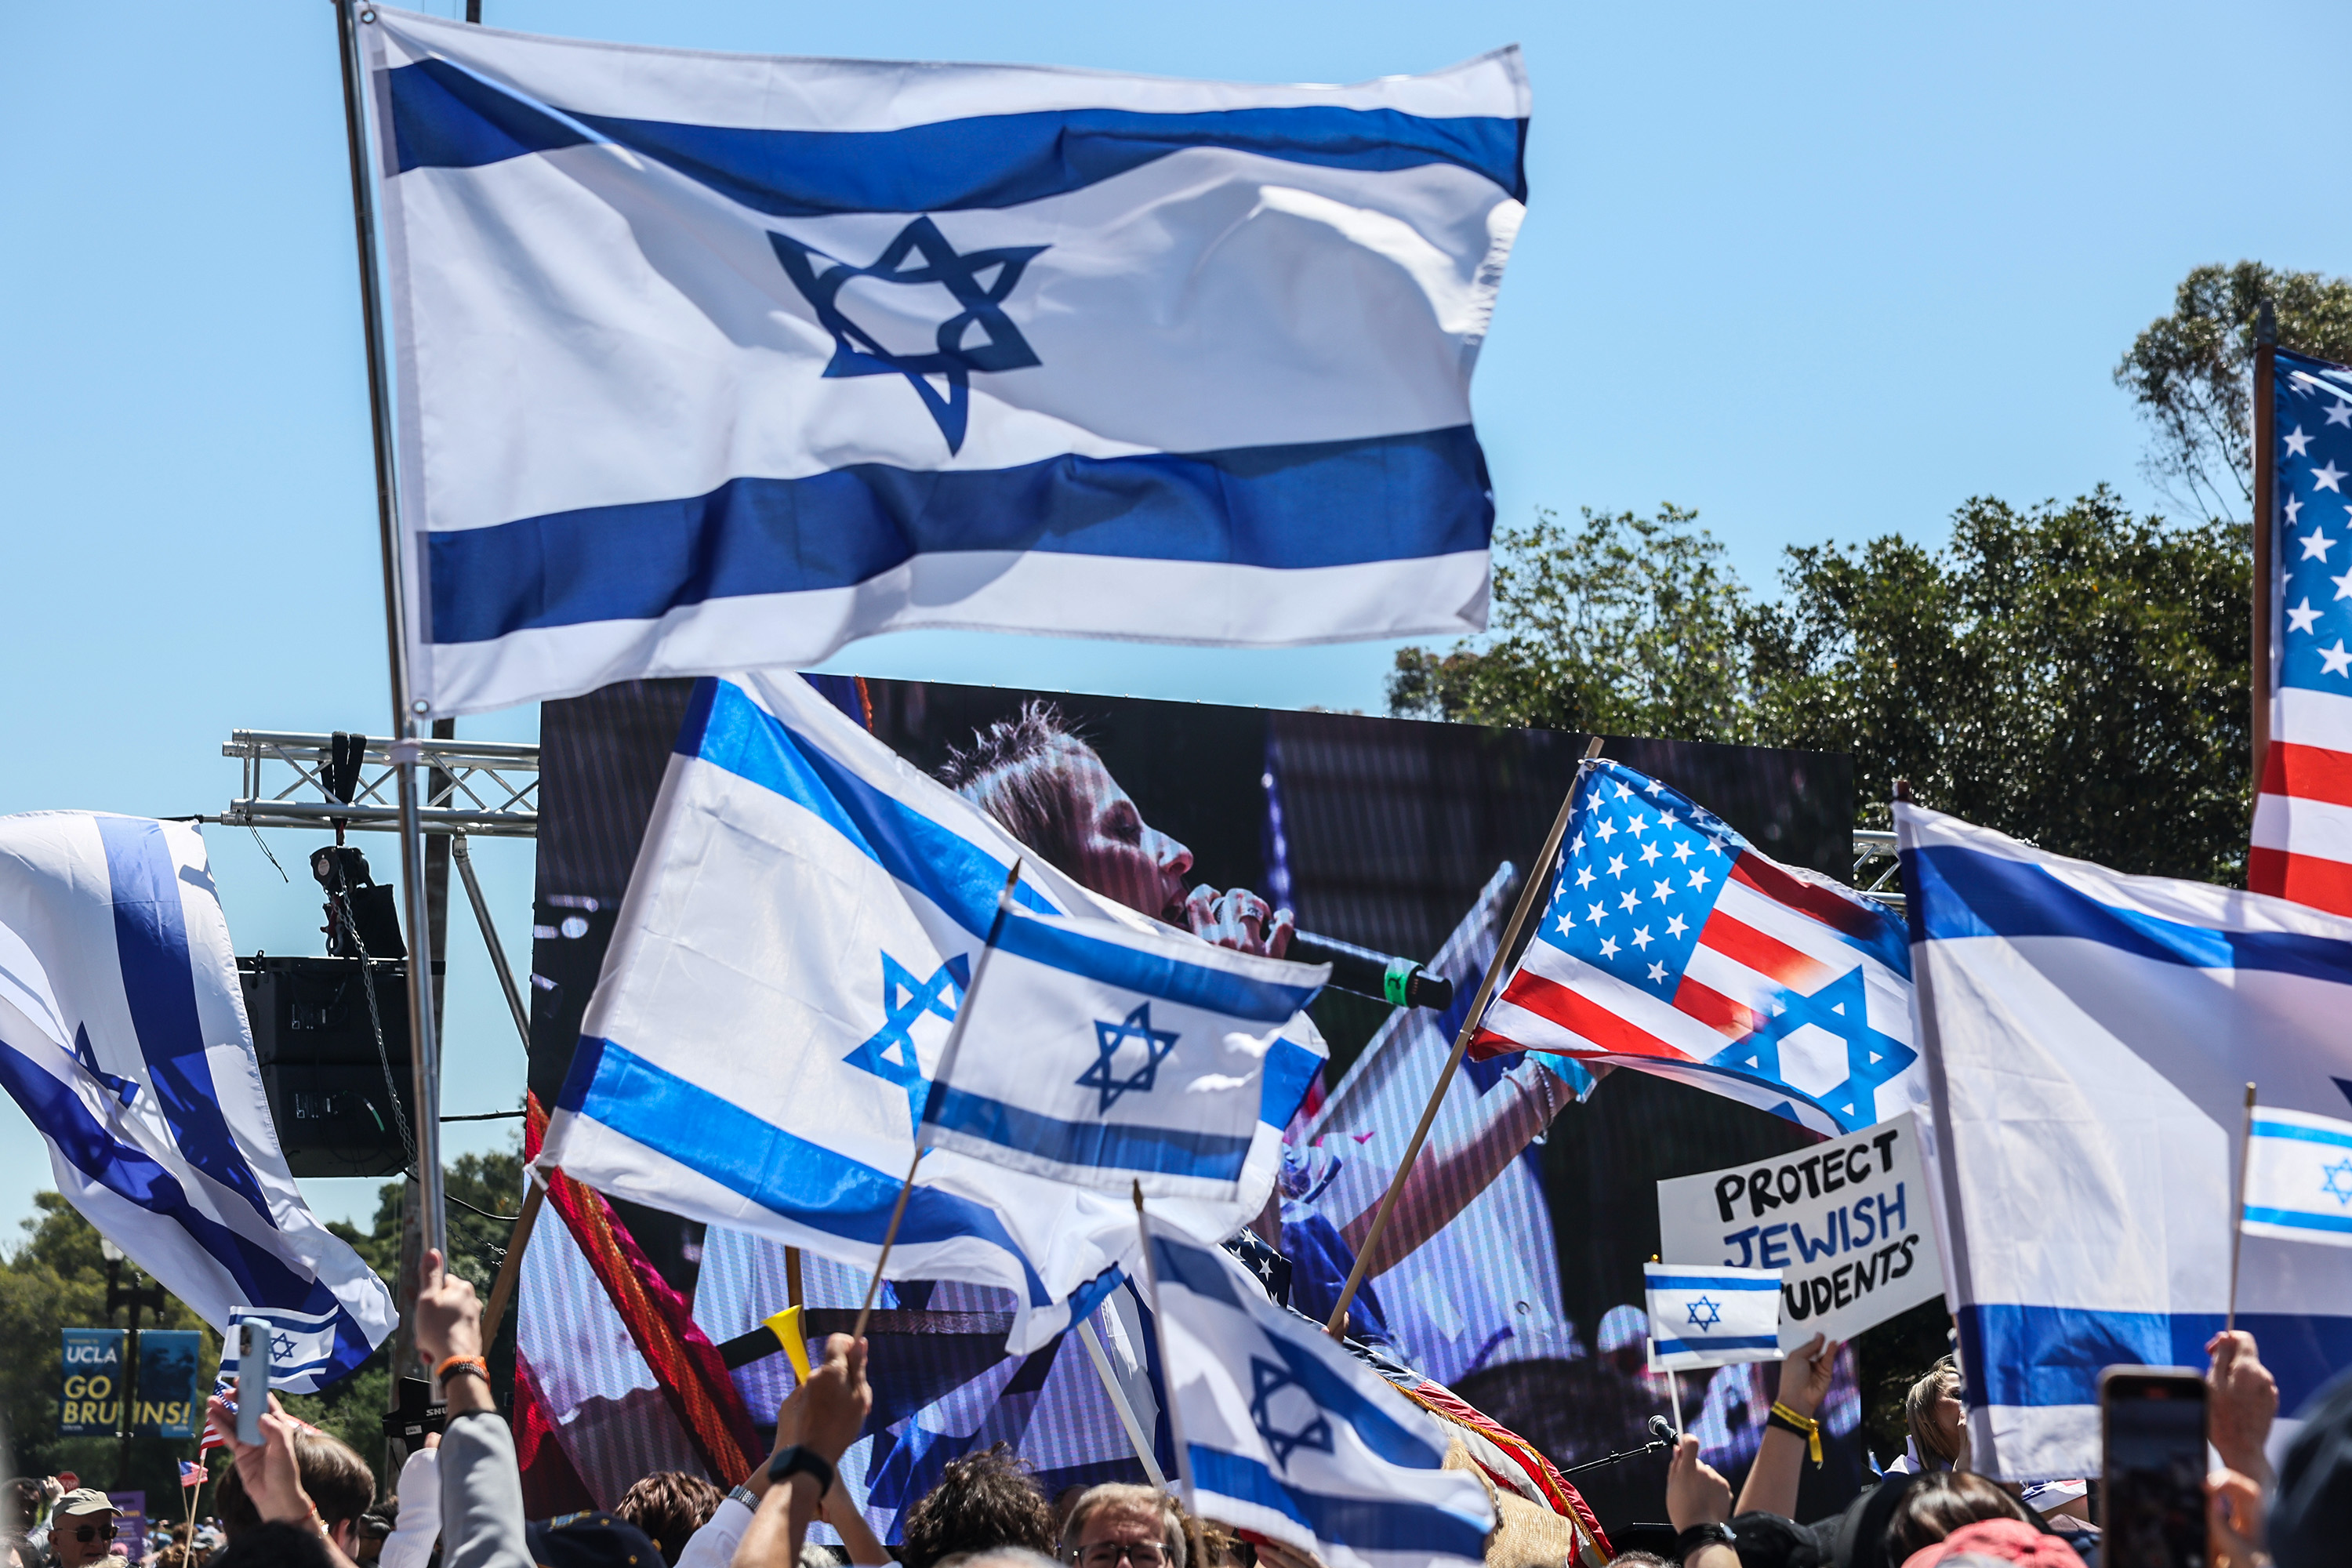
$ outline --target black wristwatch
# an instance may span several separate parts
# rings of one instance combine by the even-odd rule
[[[835,1466],[814,1450],[799,1445],[793,1445],[776,1453],[769,1463],[768,1474],[771,1485],[780,1485],[797,1474],[806,1474],[818,1482],[820,1497],[829,1493],[835,1482]]]
[[[1704,1522],[1683,1531],[1675,1539],[1672,1551],[1672,1558],[1676,1563],[1685,1562],[1690,1555],[1706,1545],[1720,1544],[1736,1548],[1737,1534],[1727,1524],[1720,1522]]]

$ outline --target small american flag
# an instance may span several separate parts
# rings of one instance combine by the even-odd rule
[[[1908,938],[1890,910],[1819,876],[1767,858],[1720,819],[1659,781],[1611,761],[1593,761],[1580,772],[1558,879],[1541,923],[1486,1016],[1470,1050],[1476,1059],[1522,1048],[1567,1054],[1600,1069],[1626,1065],[1740,1100],[1826,1134],[1855,1131],[1926,1101],[1926,1081],[1912,1038]]]
[[[2273,358],[2273,559],[2270,668],[2266,673],[2271,727],[2252,826],[2248,879],[2250,888],[2336,913],[2352,913],[2352,501],[2344,482],[2352,476],[2352,369],[2281,351]]]
[[[178,1462],[180,1484],[184,1489],[201,1486],[208,1478],[208,1471],[205,1467],[182,1458]]]

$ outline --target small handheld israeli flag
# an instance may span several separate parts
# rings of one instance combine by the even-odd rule
[[[396,1315],[387,1287],[309,1210],[284,1161],[263,1091],[228,932],[200,833],[192,825],[77,811],[0,816],[0,1082],[47,1140],[58,1188],[79,1212],[160,1283],[218,1329],[248,1316],[271,1321],[271,1381],[287,1393],[315,1393],[355,1369],[393,1330]]]
[[[2248,1233],[2279,1239],[2352,1247],[2352,1121],[2291,1110],[2264,1108],[2257,1111],[2249,1129],[2242,1228]]]
[[[955,1054],[941,1064],[924,1109],[923,1142],[1059,1180],[1127,1192],[1137,1182],[1147,1194],[1231,1200],[1235,1195],[1260,1120],[1263,1064],[1286,1024],[1297,1016],[1328,978],[1329,969],[1226,952],[1186,933],[1133,930],[1020,909],[1007,894],[994,942],[965,1005],[971,1015]]]
[[[609,952],[539,1160],[608,1194],[808,1249],[866,1270],[877,1267],[952,1026],[968,996],[1011,865],[1024,866],[1012,898],[1104,942],[1145,927],[1145,917],[1116,907],[1032,855],[988,815],[904,760],[794,677],[746,674],[698,686],[655,805]],[[940,1147],[925,1153],[891,1251],[892,1276],[1002,1286],[1020,1299],[1009,1351],[1036,1351],[1114,1289],[1139,1245],[1128,1199]],[[1282,1131],[1324,1058],[1318,1037],[1274,1039],[1244,1100],[1250,1140],[1223,1196],[1162,1198],[1162,1216],[1193,1236],[1229,1236],[1259,1212],[1274,1184]],[[984,1071],[998,1043],[974,1039],[964,1058]],[[1137,1071],[1133,1052],[1110,1061],[1122,1085]],[[1168,1029],[1155,1000],[1150,1027]]]
[[[1654,1366],[1662,1370],[1682,1370],[1778,1359],[1781,1271],[1650,1263],[1643,1268]]]
[[[1441,1426],[1306,1319],[1277,1307],[1243,1265],[1220,1248],[1187,1242],[1147,1223],[1167,1384],[1192,1511],[1314,1553],[1331,1568],[1421,1568],[1433,1564],[1481,1563],[1495,1516],[1484,1486],[1474,1474],[1441,1468],[1450,1438]]]

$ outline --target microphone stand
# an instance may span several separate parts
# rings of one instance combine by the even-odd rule
[[[1662,1437],[1654,1437],[1652,1441],[1636,1447],[1609,1454],[1601,1458],[1562,1468],[1560,1474],[1566,1479],[1584,1472],[1612,1466],[1634,1458],[1655,1454],[1671,1452],[1675,1447],[1674,1441]]]

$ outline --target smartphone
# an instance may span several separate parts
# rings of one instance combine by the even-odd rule
[[[263,1440],[259,1419],[268,1409],[269,1394],[269,1363],[272,1329],[268,1322],[256,1319],[244,1319],[236,1326],[241,1336],[236,1364],[236,1437],[241,1444],[257,1445]]]
[[[2123,1365],[2107,1367],[2100,1375],[2099,1393],[2104,1438],[2104,1467],[2101,1508],[2103,1568],[2205,1568],[2209,1548],[2203,1481],[2208,1469],[2207,1387],[2202,1374],[2192,1369]]]

